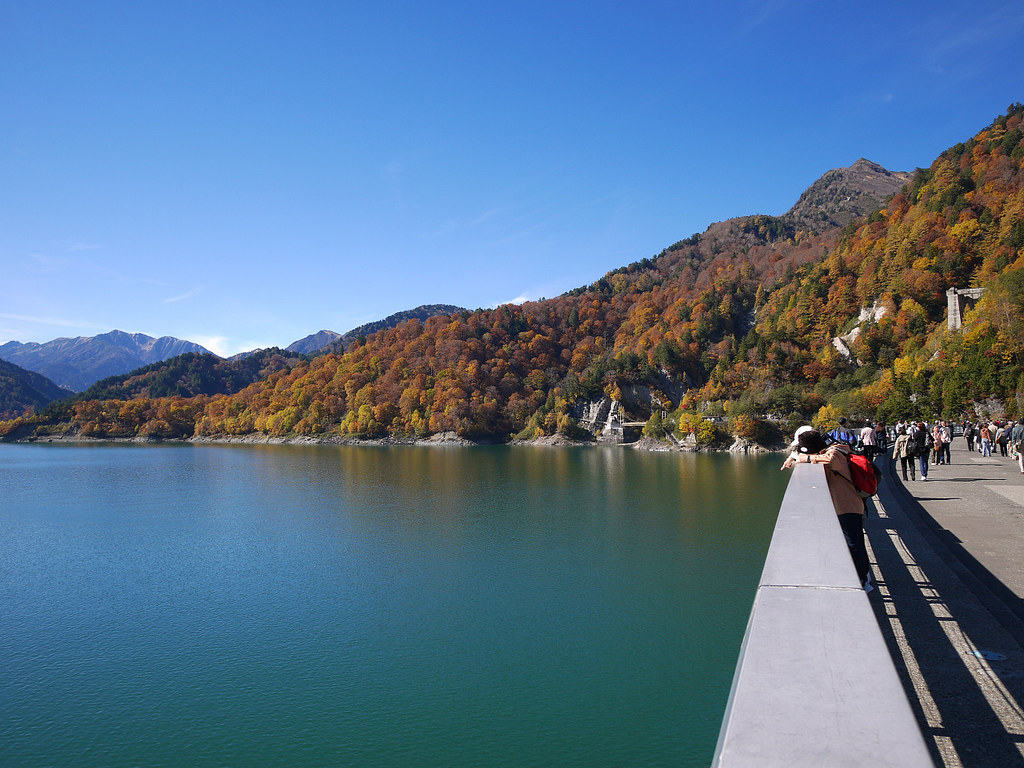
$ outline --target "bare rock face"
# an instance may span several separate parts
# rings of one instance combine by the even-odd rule
[[[285,349],[288,351],[303,354],[312,354],[331,346],[342,339],[342,335],[336,332],[328,330],[320,330],[318,333],[312,334],[294,342]]]
[[[783,217],[798,226],[817,232],[844,226],[852,221],[872,213],[882,207],[888,197],[896,193],[911,180],[912,173],[890,171],[875,163],[862,158],[849,167],[831,170],[826,173],[805,191],[794,206]]]

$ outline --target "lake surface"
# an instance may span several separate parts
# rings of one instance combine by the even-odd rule
[[[124,445],[0,445],[0,766],[57,766],[704,766],[711,760],[750,608],[788,475],[779,471],[779,457],[642,453],[621,449]]]

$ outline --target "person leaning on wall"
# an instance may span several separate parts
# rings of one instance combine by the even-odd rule
[[[854,485],[848,459],[850,447],[842,442],[828,445],[824,437],[812,427],[804,426],[797,430],[791,447],[793,451],[783,465],[783,469],[788,469],[799,463],[824,464],[828,488],[860,582],[867,591],[871,591],[869,562],[865,545],[864,530],[865,502]]]

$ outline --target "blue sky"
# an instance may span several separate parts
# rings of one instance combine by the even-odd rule
[[[473,308],[560,294],[735,215],[784,213],[818,176],[864,157],[897,171],[928,165],[942,150],[973,135],[1024,96],[1024,6],[1017,2],[648,2],[215,2],[61,2],[0,0],[0,343],[95,335],[113,329],[194,340],[221,354],[290,342],[323,328],[342,331],[424,303],[451,303]]]

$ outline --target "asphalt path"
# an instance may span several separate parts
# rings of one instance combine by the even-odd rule
[[[881,456],[875,461],[885,472],[878,496],[871,503],[866,525],[876,589],[868,595],[937,765],[971,768],[1024,768],[1024,477],[1012,459],[969,452],[962,437],[953,442],[950,465],[929,465],[928,481],[902,481],[898,468]]]

